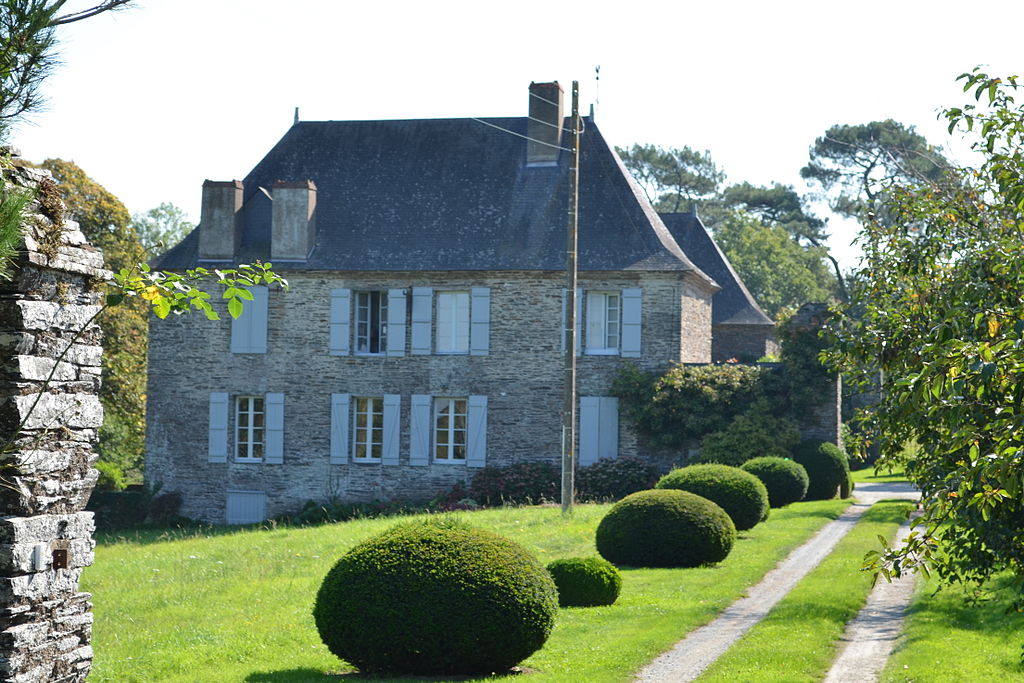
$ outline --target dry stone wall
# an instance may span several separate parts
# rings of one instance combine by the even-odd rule
[[[16,154],[7,149],[2,179],[4,193],[30,191],[36,196],[25,209],[23,249],[17,255],[12,279],[0,281],[0,436],[4,445],[0,452],[0,679],[17,683],[49,681],[84,681],[91,666],[91,595],[78,591],[81,570],[93,562],[93,513],[83,511],[97,478],[94,447],[103,415],[98,396],[100,380],[101,334],[96,316],[100,309],[99,284],[108,277],[100,251],[91,247],[73,222],[65,222],[50,174],[20,164]]]

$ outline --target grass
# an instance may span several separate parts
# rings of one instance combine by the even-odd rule
[[[882,482],[906,482],[907,478],[902,470],[890,470],[884,468],[877,473],[872,465],[864,469],[855,470],[851,473],[855,483]]]
[[[960,683],[964,681],[1001,681],[1024,680],[1024,670],[1020,658],[1024,641],[1024,614],[1008,613],[1009,597],[1006,592],[995,592],[990,600],[969,605],[962,587],[948,587],[936,594],[936,584],[933,580],[918,586],[900,640],[881,677],[881,683]],[[1009,584],[1009,576],[1001,576],[994,583],[995,589]]]
[[[259,530],[136,534],[130,537],[104,537],[97,548],[95,565],[85,571],[81,585],[94,596],[96,658],[90,681],[247,681],[271,683],[333,681],[352,669],[329,653],[319,640],[311,616],[313,598],[321,580],[338,556],[356,543],[396,523],[394,519],[374,519],[318,527]],[[770,520],[741,535],[729,558],[715,567],[683,570],[623,570],[623,592],[618,602],[610,607],[561,609],[549,643],[522,665],[535,670],[531,682],[622,681],[691,630],[713,618],[787,554],[845,508],[847,501],[802,502],[772,512]],[[520,508],[461,513],[471,524],[496,531],[528,546],[544,564],[555,558],[594,555],[593,531],[607,507],[584,504],[567,520],[554,508]]]
[[[878,534],[891,539],[911,506],[906,503],[883,502],[872,506],[822,563],[813,570],[756,625],[697,680],[701,683],[732,683],[736,681],[747,683],[814,683],[823,679],[833,660],[846,625],[861,609],[871,588],[871,575],[860,571],[864,553],[878,544]]]

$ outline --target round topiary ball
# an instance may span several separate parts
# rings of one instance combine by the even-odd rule
[[[809,484],[805,499],[810,500],[818,500],[835,498],[848,473],[848,460],[846,454],[837,446],[831,442],[806,441],[801,443],[793,450],[793,459],[805,467],[809,477]]]
[[[555,560],[546,566],[557,587],[560,607],[574,606],[579,607],[612,605],[619,595],[621,588],[621,576],[617,568],[606,560],[597,557],[571,558]]]
[[[742,465],[741,469],[758,477],[767,488],[770,507],[781,507],[803,499],[807,491],[809,480],[806,469],[801,465],[793,460],[771,456],[765,456],[751,459]]]
[[[549,636],[557,610],[557,590],[551,576],[537,560],[521,546],[494,533],[443,520],[402,524],[349,550],[327,574],[316,597],[313,614],[320,636],[331,652],[364,671],[428,675],[481,674],[507,670],[540,648]]]
[[[676,489],[685,490],[711,500],[723,508],[732,520],[737,530],[747,530],[766,518],[769,510],[769,496],[764,484],[755,476],[736,467],[718,464],[699,464],[676,469],[663,476],[655,486],[659,489]]]
[[[596,533],[597,550],[605,559],[616,564],[641,567],[692,567],[719,562],[729,554],[735,541],[736,533],[732,520],[718,505],[695,494],[677,490],[652,490],[635,492],[616,503],[599,523]]]

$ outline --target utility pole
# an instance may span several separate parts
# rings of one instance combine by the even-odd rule
[[[576,334],[577,306],[577,246],[580,140],[579,91],[578,81],[572,81],[572,105],[571,122],[572,130],[567,229],[566,260],[567,277],[566,324],[565,380],[562,433],[561,509],[564,516],[571,515],[573,507],[576,429],[576,352],[579,341]]]

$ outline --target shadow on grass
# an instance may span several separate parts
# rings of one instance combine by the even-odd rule
[[[270,672],[255,672],[245,678],[246,683],[324,683],[344,681],[353,682],[363,681],[375,683],[406,683],[414,681],[437,683],[451,683],[481,681],[499,681],[518,677],[531,671],[527,669],[515,668],[509,671],[488,676],[449,676],[445,677],[425,676],[412,676],[400,677],[366,674],[356,671],[329,673],[306,667],[301,668]]]

